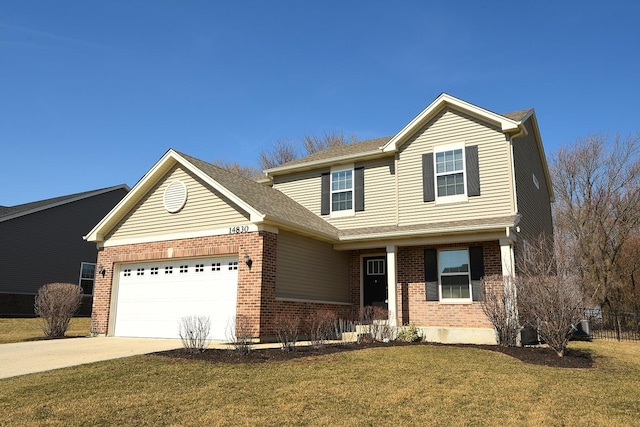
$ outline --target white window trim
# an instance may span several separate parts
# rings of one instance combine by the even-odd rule
[[[459,304],[463,303],[465,304],[473,302],[473,290],[471,280],[471,271],[469,250],[468,246],[463,248],[454,248],[442,250],[438,250],[437,256],[438,266],[438,286],[439,302],[442,304]],[[468,280],[469,292],[470,298],[443,298],[442,293],[442,289],[440,261],[440,253],[450,251],[460,251],[462,250],[466,251],[467,255],[467,263],[469,271],[467,272]]]
[[[78,284],[79,285],[81,286],[82,282],[82,280],[92,280],[92,292],[88,294],[85,294],[83,290],[83,295],[93,295],[93,290],[95,286],[95,276],[97,273],[97,265],[96,263],[86,262],[81,262],[81,266]],[[85,264],[94,266],[94,275],[93,279],[83,278],[82,276],[83,268]]]
[[[349,165],[344,165],[332,167],[330,171],[329,182],[329,197],[330,213],[330,217],[335,218],[340,217],[355,216],[355,177],[354,164],[347,164]],[[351,179],[352,183],[351,188],[352,200],[351,209],[335,211],[333,209],[333,194],[347,191],[348,190],[333,191],[333,174],[337,172],[341,172],[343,171],[351,171]]]
[[[367,262],[367,275],[370,276],[386,276],[386,264],[385,259],[368,259]],[[381,271],[377,273],[372,273],[371,270],[371,266],[380,262],[381,264]]]
[[[468,198],[466,161],[465,142],[460,142],[456,143],[446,144],[434,147],[433,156],[434,190],[435,200],[435,204],[443,204],[467,202]],[[463,194],[447,196],[438,196],[438,182],[437,163],[436,159],[438,153],[455,150],[460,149],[462,150],[463,167],[462,169],[463,177],[463,182],[464,190]],[[453,173],[443,173],[439,175],[448,175]]]

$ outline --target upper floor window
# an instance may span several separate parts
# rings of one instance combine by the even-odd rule
[[[464,170],[464,161],[462,148],[457,149],[449,150],[435,153],[436,179],[437,193],[437,197],[451,196],[456,195],[465,195]]]
[[[423,201],[430,202],[445,203],[467,201],[467,197],[480,196],[480,181],[478,163],[478,146],[467,146],[463,143],[454,143],[435,147],[434,152],[423,154]]]
[[[93,291],[94,283],[95,279],[96,265],[95,263],[81,262],[81,270],[80,274],[79,283],[85,295],[91,295]]]
[[[330,172],[321,173],[321,215],[342,216],[346,216],[353,215],[357,212],[365,210],[364,189],[364,168],[350,164],[332,168]]]
[[[331,171],[331,212],[344,211],[353,211],[353,168],[346,169],[342,169]]]

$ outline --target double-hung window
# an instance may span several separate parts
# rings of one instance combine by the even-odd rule
[[[465,249],[461,250],[443,250],[439,252],[438,272],[440,285],[440,300],[454,302],[471,301],[471,282],[468,250]]]
[[[336,169],[331,171],[331,210],[332,214],[336,212],[345,213],[353,213],[353,203],[354,199],[353,194],[353,167]]]
[[[95,263],[81,262],[81,269],[80,273],[79,284],[82,288],[83,294],[87,295],[91,295],[93,293],[94,281],[95,281],[96,265]]]
[[[464,145],[460,144],[455,144],[439,147],[434,153],[436,192],[436,199],[440,202],[459,201],[466,200],[466,177],[465,166]]]
[[[435,146],[433,153],[426,153],[422,154],[423,170],[423,201],[440,203],[465,202],[471,197],[480,196],[480,179],[478,159],[478,145],[465,145],[464,142],[450,144]]]

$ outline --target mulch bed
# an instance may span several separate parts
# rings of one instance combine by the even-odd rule
[[[490,351],[501,352],[525,363],[560,368],[593,368],[594,361],[590,353],[569,349],[561,359],[552,349],[545,347],[503,347],[487,345],[469,345],[392,342],[388,343],[374,342],[372,343],[351,343],[326,345],[319,348],[315,348],[311,346],[298,346],[294,351],[284,352],[280,348],[264,349],[253,349],[249,354],[245,355],[233,350],[209,349],[203,352],[190,353],[183,349],[179,349],[155,353],[160,356],[181,359],[206,361],[212,363],[224,363],[243,364],[277,362],[349,351],[356,351],[361,349],[397,346],[420,345],[442,346],[447,345],[452,345],[469,348],[478,348]]]

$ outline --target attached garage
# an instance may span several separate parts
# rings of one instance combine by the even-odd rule
[[[167,260],[139,263],[123,263],[119,265],[119,270],[115,303],[115,318],[113,335],[123,337],[179,338],[179,322],[183,316],[208,316],[211,321],[211,329],[210,338],[216,340],[229,339],[236,313],[238,274],[238,257],[197,258],[195,259]]]

